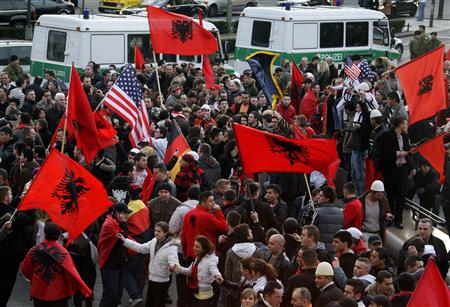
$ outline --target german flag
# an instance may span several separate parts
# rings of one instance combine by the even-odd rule
[[[164,160],[164,164],[168,164],[175,154],[176,150],[178,150],[177,156],[182,157],[183,155],[191,150],[186,140],[181,132],[179,127],[176,122],[172,119],[172,126],[167,136],[167,142],[168,140],[167,148],[165,154]],[[177,174],[180,170],[180,158],[170,172],[172,180],[174,180]]]
[[[139,200],[132,200],[128,203],[128,207],[132,212],[128,216],[127,224],[129,231],[129,236],[133,237],[137,241],[141,243],[139,239],[141,237],[146,238],[146,233],[150,226],[150,220],[149,213],[148,209],[142,200],[138,199]]]

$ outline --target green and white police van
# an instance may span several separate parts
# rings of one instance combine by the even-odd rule
[[[245,8],[240,17],[237,31],[235,55],[236,61],[234,67],[238,71],[248,68],[245,58],[256,51],[264,50],[279,53],[275,65],[280,65],[281,61],[285,59],[290,61],[294,58],[298,65],[302,57],[307,57],[310,61],[313,56],[318,55],[322,60],[330,56],[338,63],[343,62],[347,56],[357,53],[368,59],[372,59],[382,56],[392,60],[400,57],[400,53],[395,48],[396,42],[391,33],[387,17],[381,12],[359,8],[349,7],[314,6],[310,7],[304,6],[296,7],[280,6],[278,7],[251,7]]]
[[[31,56],[31,76],[44,76],[46,70],[53,70],[59,79],[69,82],[70,70],[72,63],[79,69],[84,69],[89,62],[93,61],[104,68],[113,63],[118,67],[130,63],[134,63],[134,47],[138,46],[146,59],[153,59],[151,48],[147,15],[143,14],[126,16],[109,14],[89,15],[86,19],[81,15],[44,15],[40,17],[36,24],[34,32]],[[194,63],[201,68],[201,56],[188,56],[164,54],[157,54],[157,59],[163,59],[168,63],[180,63],[185,62]],[[217,39],[219,51],[215,56],[221,60],[223,59],[223,53],[220,34],[217,28],[209,22],[204,22],[204,27],[212,33]]]

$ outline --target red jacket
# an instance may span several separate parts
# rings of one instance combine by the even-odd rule
[[[66,298],[72,296],[78,289],[85,297],[90,297],[93,293],[83,281],[77,271],[70,255],[62,245],[55,241],[44,240],[43,242],[31,248],[23,262],[21,271],[25,278],[30,279],[30,293],[31,297],[46,301],[54,301]]]
[[[296,111],[292,105],[285,106],[284,104],[280,102],[275,107],[275,109],[283,118],[285,120],[290,124],[293,124],[293,119],[296,114]]]
[[[351,227],[355,227],[361,230],[362,224],[363,219],[362,206],[361,202],[356,198],[353,198],[346,202],[346,203],[343,214],[344,214],[344,226],[343,224],[344,229],[347,229]]]
[[[216,247],[218,236],[227,232],[228,228],[225,218],[221,210],[215,210],[214,213],[210,213],[203,205],[197,205],[197,207],[189,211],[184,217],[180,237],[182,244],[184,254],[195,259],[195,255],[193,249],[196,235],[203,235],[209,238]]]

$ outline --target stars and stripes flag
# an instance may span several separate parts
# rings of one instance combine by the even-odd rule
[[[350,57],[347,57],[345,61],[344,71],[345,75],[353,81],[358,80],[361,72],[361,70],[358,66],[358,65],[353,62]]]
[[[138,82],[135,71],[131,65],[127,65],[126,69],[120,75],[110,90],[105,96],[103,100],[104,105],[111,109],[122,118],[129,123],[132,130],[129,136],[131,144],[136,147],[139,142],[145,139],[151,140],[149,116],[143,100],[143,94]]]

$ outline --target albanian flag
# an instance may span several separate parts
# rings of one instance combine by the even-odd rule
[[[31,282],[31,288],[30,292],[31,297],[46,301],[54,301],[69,297],[79,290],[84,296],[88,297],[92,296],[92,292],[81,278],[68,251],[56,241],[52,241],[44,240],[43,242],[31,248],[24,260],[22,264],[21,273]]]
[[[182,157],[186,153],[191,150],[186,140],[180,130],[175,120],[172,120],[172,126],[167,136],[167,146],[164,159],[164,164],[168,164],[175,154],[176,150],[178,150],[177,156]],[[177,162],[171,171],[171,177],[174,181],[176,175],[180,170],[180,164],[181,158]]]
[[[437,136],[429,140],[422,144],[417,147],[417,151],[422,155],[424,159],[426,159],[439,175],[439,181],[442,185],[445,178],[444,171],[444,167],[445,157],[446,153],[444,145],[444,139],[445,133]]]
[[[319,104],[319,100],[312,90],[309,88],[304,96],[300,106],[299,114],[302,114],[306,116],[308,120],[315,114],[317,107]]]
[[[446,90],[444,86],[443,61],[444,50],[443,45],[402,65],[396,68],[396,72],[407,101],[410,118],[410,124],[435,115],[439,111],[446,108]]]
[[[143,56],[139,48],[140,47],[135,46],[134,53],[134,62],[136,71],[141,71],[143,68],[144,63],[145,65],[145,61]]]
[[[115,145],[119,141],[116,136],[117,132],[111,124],[106,118],[106,109],[102,109],[104,110],[94,112],[93,115],[97,130],[97,138],[100,144],[102,149]]]
[[[156,182],[156,177],[149,168],[150,167],[146,166],[147,174],[147,175],[143,183],[142,190],[140,196],[142,200],[146,205],[150,199],[152,194],[153,194],[154,186]]]
[[[338,155],[336,149],[336,141],[329,139],[321,139],[315,138],[298,140],[296,139],[290,139],[277,135],[244,126],[235,123],[233,127],[244,172],[247,176],[251,174],[262,172],[295,172],[310,173],[315,170],[323,173],[328,178],[333,178],[329,172],[330,168],[336,171],[339,164]]]
[[[412,295],[408,303],[407,307],[439,307],[450,306],[450,295],[449,290],[438,269],[436,265],[433,257],[431,257],[428,262],[426,267],[421,277],[416,286],[415,290]]]
[[[216,39],[213,34],[203,28],[190,17],[169,12],[163,9],[152,6],[147,6],[147,14],[149,23],[152,46],[153,50],[157,53],[175,54],[188,56],[199,55],[208,55],[218,51],[218,45]]]
[[[57,150],[53,149],[46,160],[43,164],[37,176],[32,183],[28,191],[17,208],[21,210],[36,209],[42,209],[49,215],[52,221],[68,232],[68,244],[74,239],[111,206],[111,202],[102,183],[82,166]]]
[[[246,59],[251,69],[269,104],[271,104],[273,109],[277,101],[284,97],[281,89],[277,81],[272,73],[272,68],[274,64],[275,60],[280,54],[266,51],[258,51],[248,56]]]
[[[291,104],[294,108],[296,112],[298,112],[300,104],[301,103],[299,90],[300,90],[303,84],[304,78],[302,74],[294,60],[293,59],[292,68],[291,86],[290,90],[291,100]]]
[[[85,93],[78,74],[74,66],[72,64],[70,85],[68,95],[68,124],[72,125],[75,132],[75,136],[78,148],[82,150],[84,156],[88,164],[92,161],[98,151],[102,149],[101,145],[97,138],[97,128],[92,113],[91,108]]]

